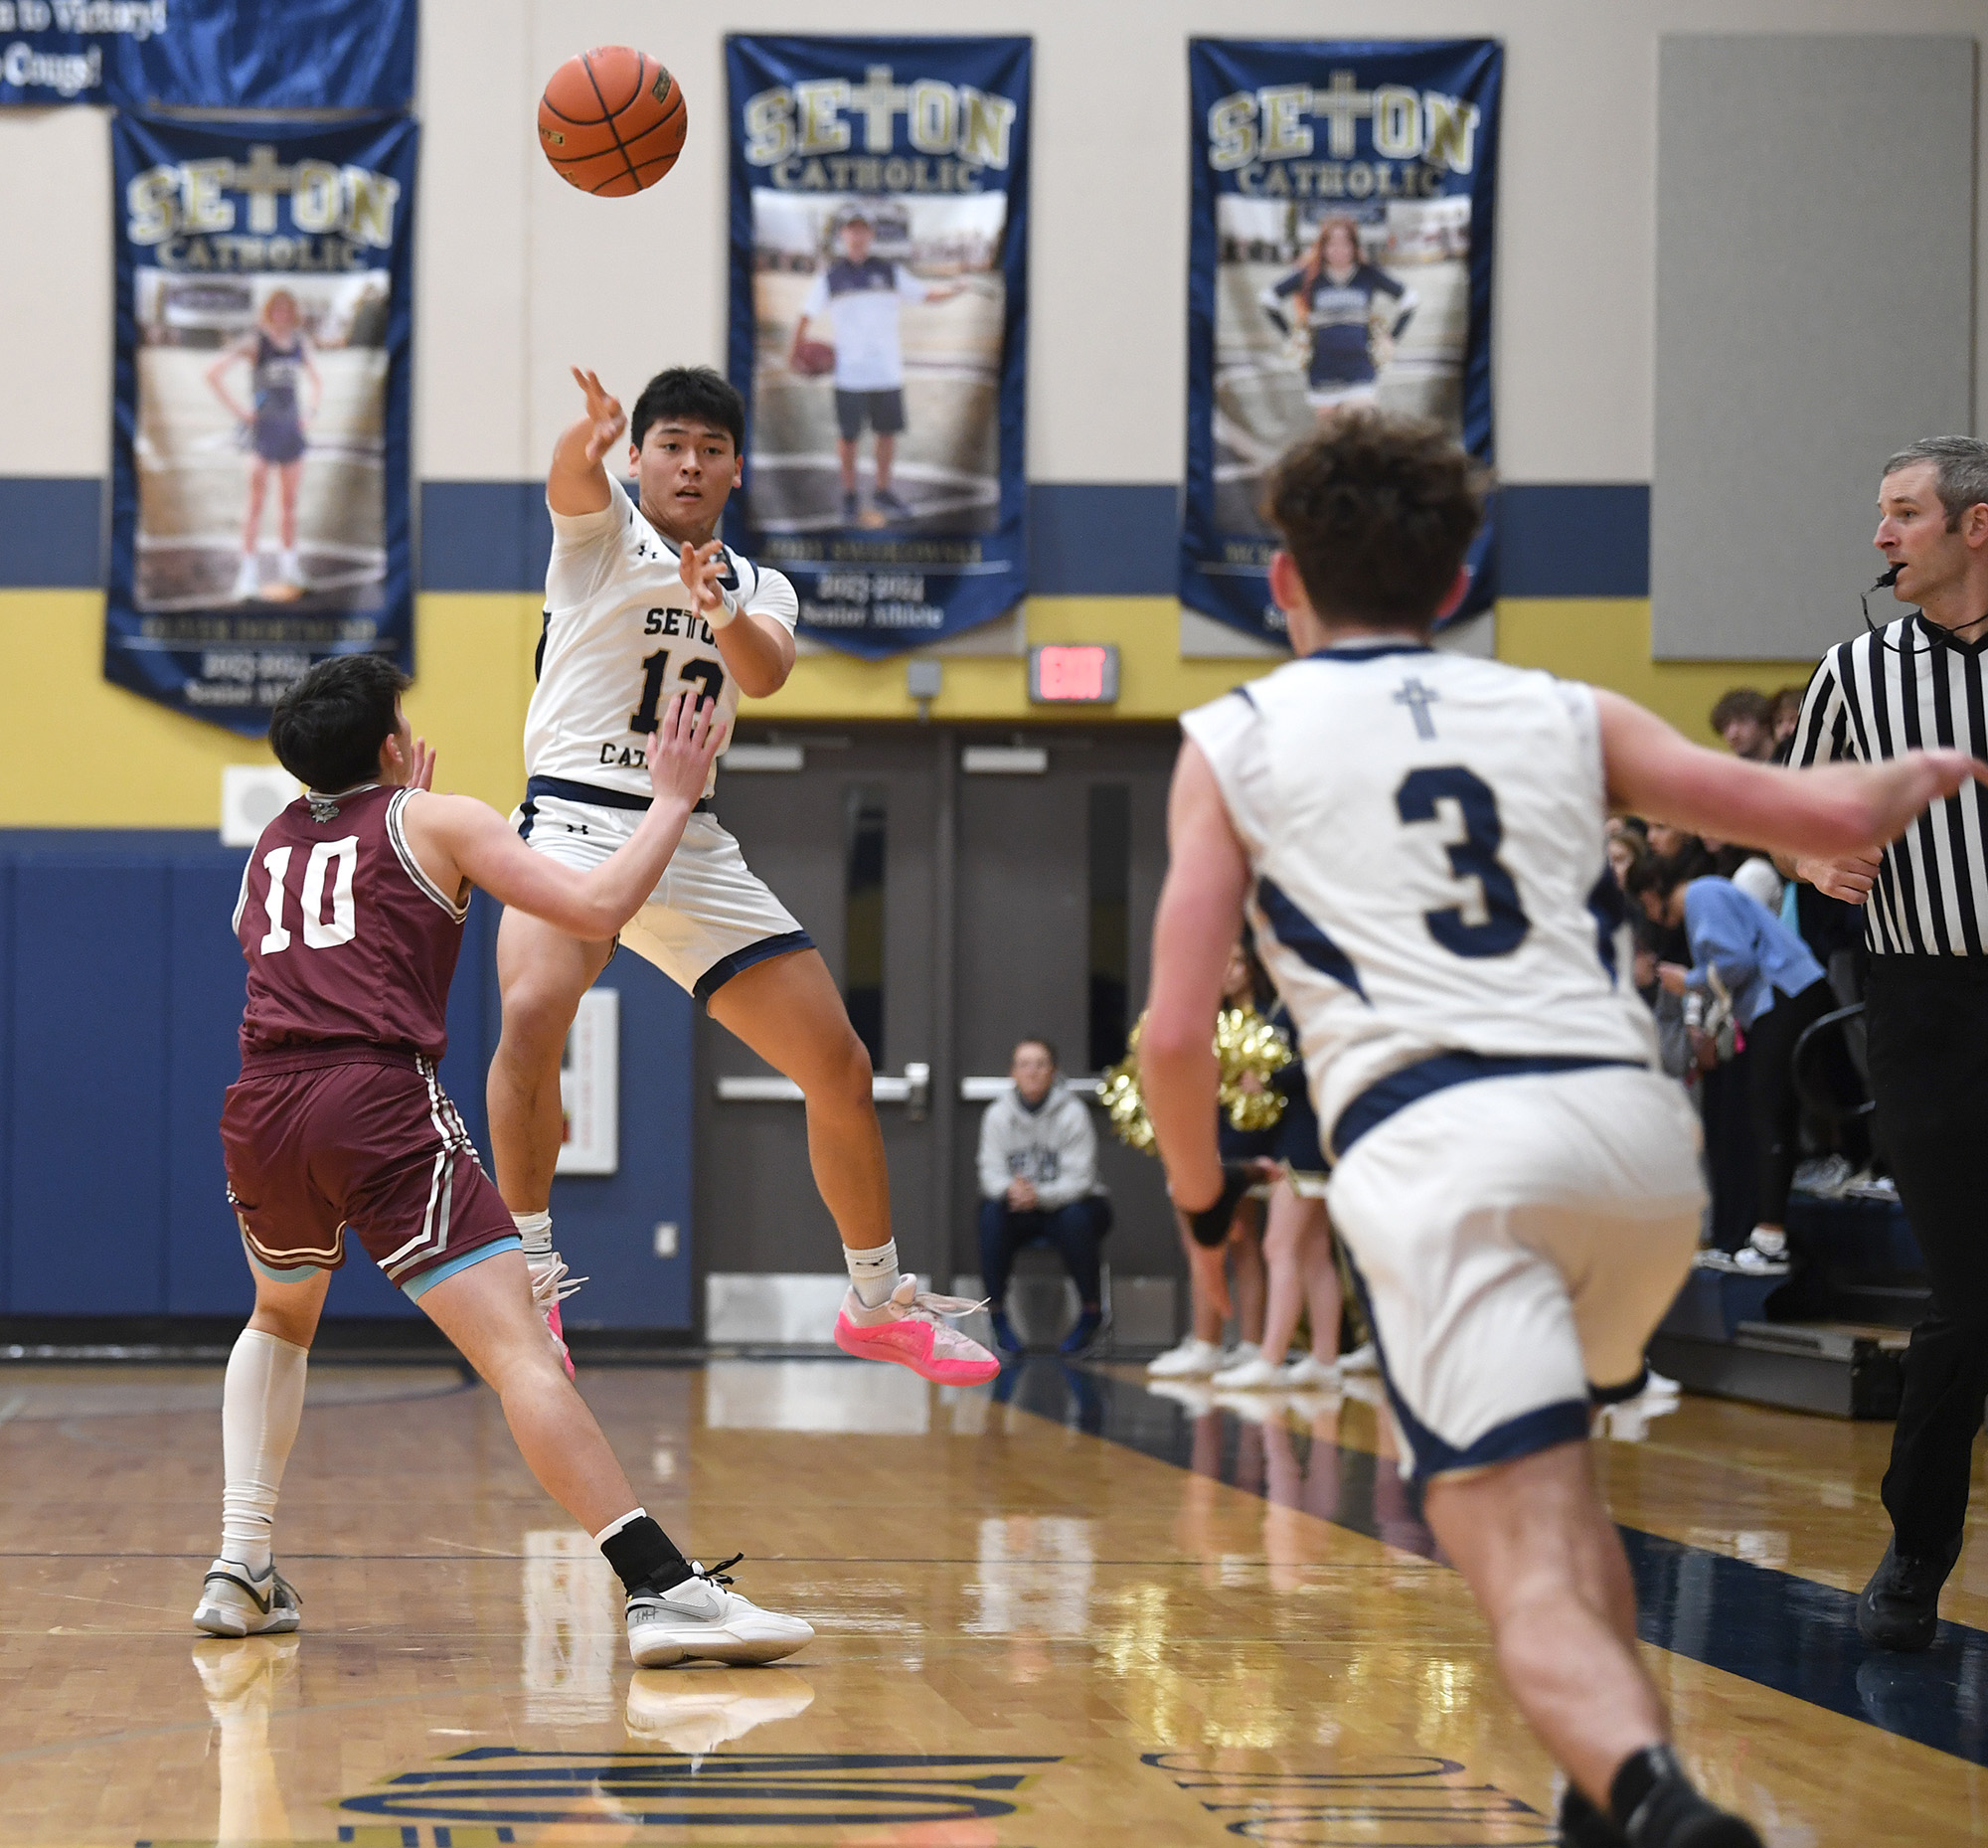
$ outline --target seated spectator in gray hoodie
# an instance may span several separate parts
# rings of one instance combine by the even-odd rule
[[[1078,1320],[1060,1345],[1062,1353],[1078,1353],[1095,1339],[1102,1325],[1099,1242],[1111,1223],[1108,1197],[1096,1190],[1097,1141],[1086,1105],[1060,1083],[1054,1046],[1032,1037],[1017,1044],[1010,1064],[1014,1091],[990,1103],[982,1119],[977,1164],[980,1190],[979,1231],[983,1286],[991,1302],[996,1343],[1009,1354],[1021,1347],[1005,1313],[1005,1297],[1016,1254],[1031,1243],[1045,1242],[1059,1253],[1078,1290],[1081,1308]]]

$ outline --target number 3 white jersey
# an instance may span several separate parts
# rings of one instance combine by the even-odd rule
[[[1531,1070],[1615,1062],[1656,1066],[1653,1023],[1634,991],[1623,907],[1604,860],[1605,776],[1592,690],[1534,672],[1401,642],[1369,642],[1308,656],[1182,718],[1183,728],[1209,760],[1254,876],[1248,905],[1259,951],[1291,1013],[1305,1052],[1309,1088],[1330,1147],[1341,1154],[1367,1120],[1495,1060]]]
[[[695,613],[679,573],[680,548],[657,532],[611,475],[608,507],[594,514],[553,517],[555,538],[547,575],[546,624],[524,738],[527,774],[594,785],[646,798],[652,791],[644,756],[647,740],[672,694],[683,686],[717,699],[720,722],[728,739],[740,700],[707,621]],[[798,597],[779,572],[759,569],[727,548],[725,583],[747,612],[770,615],[792,631],[798,618]]]

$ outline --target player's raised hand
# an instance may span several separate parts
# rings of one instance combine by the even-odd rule
[[[647,739],[646,756],[655,796],[660,801],[678,799],[692,805],[703,796],[723,736],[716,703],[685,691],[679,691],[669,700],[655,732]]]
[[[409,786],[431,792],[436,761],[436,754],[427,744],[424,738],[415,738],[414,745],[414,755]]]
[[[724,571],[722,542],[714,539],[701,546],[682,545],[679,563],[680,578],[698,613],[717,628],[731,619],[725,607],[724,589],[720,581]]]
[[[594,372],[574,367],[572,372],[585,399],[585,416],[591,426],[585,448],[586,459],[589,465],[600,463],[626,427],[626,419],[621,406],[602,386]]]

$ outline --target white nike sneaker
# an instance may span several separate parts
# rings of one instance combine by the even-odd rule
[[[1189,1335],[1173,1349],[1153,1360],[1146,1369],[1148,1376],[1155,1379],[1177,1379],[1204,1378],[1218,1371],[1224,1365],[1224,1354],[1219,1345]]]
[[[1370,1340],[1343,1357],[1338,1364],[1341,1377],[1365,1373],[1374,1373],[1378,1371],[1378,1358],[1373,1342]]]
[[[564,1340],[561,1304],[577,1292],[587,1277],[569,1277],[567,1266],[557,1251],[526,1255],[534,1301],[545,1321],[553,1343],[570,1378],[575,1377],[575,1368],[567,1345]]]
[[[738,1563],[742,1554],[708,1571],[693,1561],[693,1577],[665,1592],[630,1595],[625,1605],[626,1632],[632,1657],[639,1668],[669,1667],[688,1660],[704,1659],[739,1665],[770,1662],[795,1652],[815,1636],[812,1626],[797,1617],[764,1610],[730,1590],[725,1568]]]
[[[292,548],[280,551],[278,563],[278,580],[286,588],[300,589],[305,587],[297,552]]]
[[[241,559],[232,593],[232,601],[248,601],[256,599],[260,588],[259,564],[256,554],[245,554]]]
[[[1224,1351],[1221,1364],[1224,1370],[1238,1368],[1258,1357],[1261,1353],[1260,1344],[1242,1339]]]
[[[1210,1379],[1210,1385],[1219,1392],[1251,1392],[1284,1390],[1288,1385],[1282,1367],[1259,1352],[1250,1357],[1218,1370]]]
[[[300,1624],[301,1600],[294,1589],[271,1567],[263,1577],[254,1579],[244,1564],[217,1557],[204,1579],[201,1598],[192,1618],[197,1627],[213,1635],[230,1637],[296,1631]]]

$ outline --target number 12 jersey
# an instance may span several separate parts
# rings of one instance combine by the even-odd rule
[[[720,723],[728,740],[740,699],[707,621],[696,612],[679,571],[680,548],[650,525],[619,481],[609,476],[609,506],[586,516],[553,515],[555,538],[547,575],[547,602],[536,686],[527,714],[524,745],[528,775],[587,784],[645,798],[652,794],[644,748],[671,696],[685,687],[717,702]],[[789,580],[725,549],[722,582],[746,612],[771,616],[792,632],[798,620],[798,600]]]
[[[1183,729],[1209,761],[1252,874],[1248,907],[1260,953],[1291,1013],[1304,1047],[1310,1091],[1327,1136],[1362,1093],[1408,1067],[1455,1053],[1490,1060],[1655,1065],[1655,1031],[1634,989],[1622,901],[1604,859],[1606,789],[1597,711],[1588,687],[1396,640],[1342,646],[1300,659],[1183,718]]]

